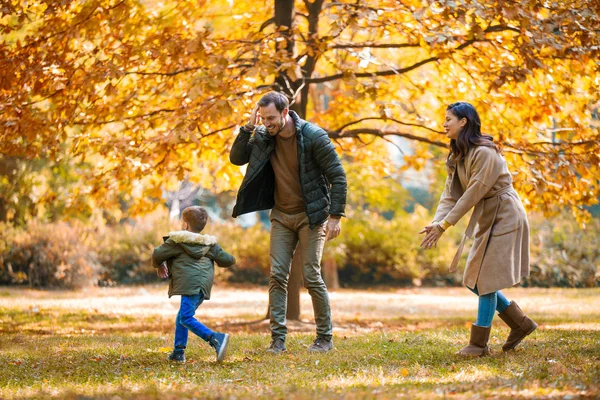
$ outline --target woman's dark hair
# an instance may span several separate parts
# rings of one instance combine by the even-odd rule
[[[447,160],[448,165],[455,164],[465,158],[469,150],[476,146],[482,146],[493,147],[496,151],[500,151],[493,141],[492,136],[486,135],[482,135],[481,130],[481,123],[480,118],[474,106],[466,102],[456,102],[451,104],[447,107],[447,111],[456,116],[459,121],[464,118],[467,122],[460,132],[457,139],[452,139],[450,143],[450,153]]]

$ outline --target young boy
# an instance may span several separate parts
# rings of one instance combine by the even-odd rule
[[[168,360],[180,362],[185,362],[184,352],[187,345],[188,335],[188,330],[205,340],[217,352],[217,361],[222,361],[226,354],[230,335],[224,333],[214,332],[194,318],[195,311],[203,301],[209,299],[214,277],[214,261],[220,267],[226,268],[235,264],[235,258],[223,250],[217,243],[217,237],[201,234],[208,220],[208,214],[204,208],[196,206],[185,208],[182,215],[182,231],[169,232],[169,237],[164,237],[165,242],[154,250],[152,257],[152,266],[158,269],[157,274],[163,278],[169,277],[169,297],[176,295],[181,295],[181,304],[176,319],[174,349]]]

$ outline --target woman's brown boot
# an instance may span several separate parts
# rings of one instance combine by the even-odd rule
[[[459,355],[475,357],[488,355],[490,354],[490,350],[488,346],[489,336],[490,338],[491,327],[481,327],[474,324],[471,327],[471,334],[469,344],[458,352]]]
[[[506,310],[499,314],[499,316],[511,329],[510,333],[506,341],[503,345],[502,348],[505,352],[513,349],[527,336],[533,332],[538,326],[535,322],[526,316],[517,304],[512,300],[510,304]]]

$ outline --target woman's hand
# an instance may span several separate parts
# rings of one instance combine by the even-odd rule
[[[422,248],[429,249],[437,246],[437,242],[444,232],[444,230],[437,224],[433,224],[427,226],[418,233],[421,234],[425,233],[425,236],[420,245]]]

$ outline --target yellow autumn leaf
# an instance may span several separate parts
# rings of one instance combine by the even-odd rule
[[[173,350],[171,348],[167,347],[162,347],[158,349],[159,352],[164,353],[169,353]]]

